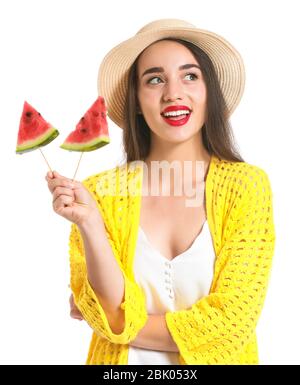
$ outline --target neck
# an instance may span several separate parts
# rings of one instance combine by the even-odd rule
[[[201,136],[196,135],[191,141],[180,143],[161,142],[153,143],[152,141],[152,147],[148,157],[146,157],[145,161],[148,171],[149,178],[151,178],[151,165],[153,161],[160,162],[164,161],[171,166],[173,161],[176,166],[178,165],[182,173],[185,169],[184,165],[189,163],[188,167],[191,167],[190,172],[185,174],[183,181],[184,184],[188,179],[192,179],[193,182],[198,181],[205,181],[207,174],[211,157],[210,155],[203,145]],[[196,162],[201,162],[201,172],[196,173]],[[171,180],[173,180],[173,174],[171,171]]]

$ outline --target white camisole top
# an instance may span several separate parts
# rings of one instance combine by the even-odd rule
[[[214,272],[215,255],[212,238],[210,232],[207,220],[203,224],[201,231],[189,248],[171,260],[169,260],[156,250],[149,241],[141,226],[139,226],[136,250],[134,261],[134,273],[136,281],[144,291],[146,297],[148,314],[162,314],[179,310],[188,309],[201,298],[209,294]],[[175,352],[168,352],[145,349],[129,346],[128,357],[128,365],[132,364],[139,365],[179,365],[179,353]]]

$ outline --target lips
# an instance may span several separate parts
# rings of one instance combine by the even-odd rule
[[[189,106],[181,105],[176,105],[172,106],[169,106],[164,109],[161,113],[161,115],[162,115],[167,112],[173,111],[186,110],[191,111],[191,108],[187,107]]]
[[[190,114],[185,115],[184,114],[182,118],[176,120],[171,118],[165,117],[163,114],[162,117],[165,122],[171,126],[181,126],[186,125],[189,120],[191,115],[191,111]]]

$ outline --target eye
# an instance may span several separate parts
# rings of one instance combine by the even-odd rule
[[[192,73],[189,73],[185,75],[187,76],[191,76],[195,78],[196,79],[198,79],[198,76],[196,74]]]
[[[148,78],[147,84],[156,84],[158,83],[153,83],[152,80],[157,79],[158,79],[162,80],[158,77],[153,77],[149,79]],[[195,73],[188,73],[184,76],[187,77],[185,76],[190,76],[194,77],[195,80],[199,78],[198,77]]]
[[[153,77],[147,80],[147,84],[156,84],[151,82],[153,81],[151,80],[156,79],[161,79],[158,77]]]

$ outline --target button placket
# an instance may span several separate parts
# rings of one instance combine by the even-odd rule
[[[166,289],[169,293],[169,297],[170,299],[174,299],[174,296],[172,284],[172,267],[171,263],[166,261],[165,264],[165,272],[164,270],[165,278],[165,287]]]

